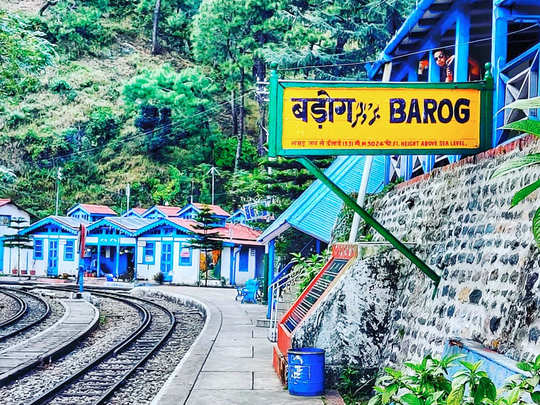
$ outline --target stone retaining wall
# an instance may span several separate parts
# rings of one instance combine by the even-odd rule
[[[431,280],[402,257],[398,260],[374,259],[370,262],[361,260],[349,269],[345,286],[338,286],[327,302],[305,322],[305,332],[298,332],[295,344],[327,342],[326,350],[344,352],[341,363],[361,367],[379,365],[399,365],[406,360],[417,360],[428,354],[441,355],[445,340],[453,336],[473,339],[516,360],[531,359],[540,352],[540,252],[531,234],[531,219],[540,202],[538,192],[510,210],[510,202],[515,192],[540,177],[540,167],[529,167],[496,179],[490,179],[491,174],[503,161],[540,150],[540,143],[529,137],[464,160],[398,186],[391,192],[372,202],[376,219],[403,241],[417,243],[416,254],[442,277],[436,297],[432,300],[433,286]],[[323,339],[329,330],[351,330],[356,331],[346,339],[349,346],[358,346],[359,350],[343,349],[344,337],[332,344],[334,337]],[[399,272],[391,284],[377,276],[369,283],[362,274],[372,276],[375,264],[377,274]],[[366,303],[381,304],[371,311]],[[365,304],[343,306],[341,302]],[[377,329],[374,335],[367,329]]]

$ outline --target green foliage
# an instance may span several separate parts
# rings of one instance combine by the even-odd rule
[[[319,66],[299,71],[307,77],[332,79],[357,78],[365,78],[364,65],[354,63],[371,58],[381,50],[399,27],[405,16],[415,4],[407,0],[399,0],[391,2],[374,2],[370,0],[342,0],[329,2],[285,0],[280,3],[281,6],[276,18],[282,26],[280,40],[264,48],[265,60],[278,63],[282,67]],[[322,68],[321,65],[334,65],[328,68]]]
[[[340,374],[338,384],[338,390],[346,405],[356,405],[364,402],[358,402],[366,397],[368,391],[372,385],[374,378],[370,379],[366,382],[361,381],[361,373],[356,369],[347,366]]]
[[[533,165],[540,165],[540,153],[534,153],[511,160],[507,162],[493,172],[491,178],[495,178],[502,175]],[[540,125],[538,121],[527,119],[526,119],[509,124],[503,128],[508,129],[515,129],[521,131],[527,132],[540,137]],[[512,208],[536,191],[540,188],[540,178],[516,192],[512,199],[511,206]],[[540,97],[522,100],[518,100],[505,106],[506,109],[518,109],[523,110],[540,108]],[[532,233],[538,247],[540,247],[540,206],[535,212],[532,222]]]
[[[524,399],[527,394],[531,395],[535,403],[539,403],[540,391],[535,391],[540,381],[540,355],[536,357],[535,361],[519,363],[518,367],[526,372],[528,376],[518,375],[511,377],[502,389],[498,393],[494,384],[485,371],[480,370],[482,362],[471,363],[466,361],[458,361],[464,367],[450,378],[447,371],[464,355],[450,355],[439,360],[428,356],[423,359],[421,363],[403,363],[411,371],[407,373],[390,368],[385,368],[386,374],[379,378],[375,387],[376,394],[369,401],[368,405],[391,404],[424,405],[504,405],[525,404]]]
[[[298,291],[297,295],[300,296],[322,268],[325,263],[327,259],[328,253],[318,254],[314,254],[309,257],[305,258],[299,253],[292,253],[293,258],[292,260],[295,264],[292,271],[296,272],[299,271],[302,278],[298,286]]]
[[[234,166],[234,162],[237,144],[237,140],[234,138],[219,137],[216,142],[215,145],[216,166],[224,169],[233,170]],[[249,169],[253,169],[256,165],[258,158],[256,147],[251,142],[243,142],[240,163],[242,168]]]
[[[28,92],[37,90],[39,86],[39,75],[44,68],[53,63],[55,55],[51,44],[43,38],[43,34],[32,30],[28,19],[16,14],[9,14],[0,9],[0,108],[9,97],[20,96]]]
[[[193,16],[197,13],[201,0],[162,0],[160,10],[160,19],[158,27],[161,48],[173,50],[183,50],[183,53],[189,53],[189,41],[191,25]],[[135,13],[141,25],[144,29],[147,37],[151,36],[152,26],[152,19],[155,6],[155,0],[139,0],[135,9]]]
[[[65,55],[71,58],[76,58],[86,54],[97,55],[101,52],[103,46],[110,44],[113,38],[111,29],[106,27],[103,23],[104,22],[103,15],[108,9],[108,0],[93,0],[82,2],[71,0],[60,1],[54,6],[48,8],[44,17],[35,22],[46,33],[49,40],[57,45],[58,49]]]

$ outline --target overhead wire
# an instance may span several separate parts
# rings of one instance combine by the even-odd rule
[[[84,149],[77,151],[61,155],[53,155],[51,154],[39,159],[40,162],[50,162],[54,163],[56,161],[68,158],[77,155],[87,153],[108,147],[112,144],[124,142],[153,134],[166,128],[173,129],[195,118],[203,118],[225,105],[231,102],[231,100],[227,100],[221,102],[216,105],[198,113],[175,120],[170,123],[155,127],[155,128],[149,131],[140,132],[132,135],[117,139],[113,139],[106,144]],[[237,101],[243,97],[255,91],[257,89],[250,89],[232,100]],[[163,136],[159,136],[158,139],[162,139],[165,135]]]
[[[368,64],[377,62],[381,59],[371,59],[357,62],[349,62],[333,64],[329,64],[309,65],[293,67],[278,68],[277,71],[289,71],[313,68],[325,68],[347,66],[354,66]],[[424,54],[427,52],[452,48],[456,45],[446,45],[444,46],[439,46],[427,49],[425,49],[391,57],[387,62],[393,61],[397,59],[407,58],[411,56]],[[510,36],[522,32],[527,31],[539,25],[538,22],[529,26],[513,31],[508,32],[505,36]],[[493,40],[492,36],[469,41],[465,44],[473,44]]]

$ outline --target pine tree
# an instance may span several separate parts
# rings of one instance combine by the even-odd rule
[[[25,219],[21,217],[11,218],[11,222],[8,228],[16,231],[14,234],[5,236],[3,244],[5,248],[17,248],[17,273],[20,278],[20,249],[33,249],[33,246],[31,238],[25,235],[21,235],[19,232],[27,227],[27,224]]]
[[[191,247],[199,249],[204,253],[206,262],[209,251],[210,252],[217,250],[221,250],[222,246],[222,242],[219,239],[219,233],[216,229],[221,227],[216,224],[216,219],[208,207],[203,207],[194,220],[198,223],[193,226],[198,232],[193,233],[194,237],[190,242]],[[205,271],[205,286],[207,286],[209,269],[207,264]]]

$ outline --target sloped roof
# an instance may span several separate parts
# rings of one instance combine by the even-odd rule
[[[200,233],[200,230],[194,227],[197,225],[197,222],[193,220],[188,219],[184,219],[176,217],[177,218],[169,218],[169,221],[174,223],[193,232],[198,233]]]
[[[0,199],[0,207],[8,204],[12,202],[11,201],[10,199]]]
[[[132,213],[133,213],[137,216],[142,217],[142,214],[148,210],[146,208],[136,207],[134,208],[132,208],[124,213],[123,215],[122,213],[122,217],[125,217]]]
[[[69,209],[67,213],[69,215],[78,208],[80,207],[81,208],[90,214],[101,214],[115,216],[118,214],[109,207],[105,205],[89,204],[76,204],[76,205]]]
[[[296,200],[259,236],[258,240],[265,243],[273,239],[290,227],[298,230],[326,243],[330,241],[332,229],[343,204],[341,200],[323,184],[316,179],[300,197]],[[358,192],[362,177],[365,156],[340,156],[325,170],[325,174],[335,183],[347,193]],[[366,193],[374,193],[380,191],[383,187],[385,160],[385,156],[374,156]]]
[[[152,211],[156,210],[163,214],[164,216],[169,217],[177,217],[179,212],[181,209],[180,207],[172,206],[158,205],[154,205],[154,206],[147,209],[142,215],[145,216],[149,214]]]
[[[138,230],[147,225],[151,223],[156,220],[134,217],[107,217],[98,222],[95,223],[92,227],[99,224],[103,221],[107,221],[120,227],[132,232]]]
[[[86,226],[90,223],[86,221],[78,218],[76,218],[65,216],[49,216],[38,221],[26,228],[20,231],[21,234],[28,234],[35,230],[49,223],[53,223],[59,226],[63,229],[69,232],[76,234],[78,233],[80,225],[82,224]]]
[[[210,204],[198,203],[190,203],[182,209],[179,213],[180,214],[186,211],[191,207],[193,207],[198,211],[203,210],[201,209],[207,208],[209,209],[211,213],[217,216],[230,217],[230,214],[223,209],[219,206]]]

